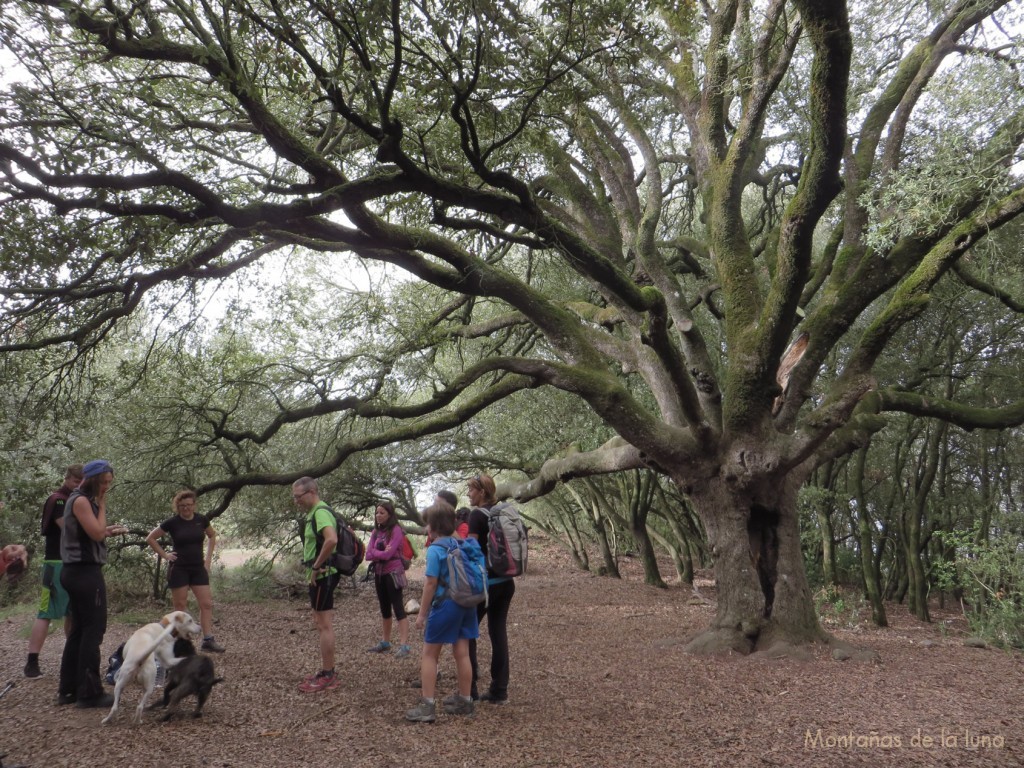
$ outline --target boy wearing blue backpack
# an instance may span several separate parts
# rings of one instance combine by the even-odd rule
[[[438,660],[443,645],[452,645],[456,666],[458,692],[444,701],[445,714],[472,716],[475,710],[470,694],[472,671],[469,655],[469,641],[479,636],[476,607],[461,605],[451,598],[454,584],[449,561],[449,556],[459,556],[469,569],[480,569],[480,575],[485,574],[484,555],[475,541],[462,541],[453,537],[455,530],[455,512],[448,504],[434,504],[423,512],[429,536],[435,539],[426,550],[426,577],[416,627],[425,630],[421,666],[422,699],[417,706],[407,711],[406,720],[430,723],[436,720],[435,694]]]

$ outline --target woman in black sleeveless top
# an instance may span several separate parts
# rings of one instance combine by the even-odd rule
[[[106,460],[93,460],[84,465],[83,482],[69,497],[64,509],[64,524],[61,539],[61,583],[69,595],[72,629],[65,644],[59,677],[58,704],[76,703],[80,707],[105,707],[112,705],[112,695],[104,693],[100,675],[100,647],[106,629],[107,603],[102,567],[107,558],[106,537],[127,533],[126,527],[107,524],[107,494],[113,481],[113,468]]]

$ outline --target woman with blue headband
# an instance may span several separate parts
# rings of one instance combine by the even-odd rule
[[[77,703],[78,707],[109,707],[112,703],[113,697],[104,691],[100,674],[100,647],[105,633],[107,618],[107,600],[102,568],[107,558],[106,537],[127,533],[126,527],[107,524],[107,494],[113,482],[113,468],[106,460],[93,460],[84,465],[82,484],[69,496],[65,506],[61,545],[61,582],[69,596],[72,629],[66,641],[61,663],[57,704]]]

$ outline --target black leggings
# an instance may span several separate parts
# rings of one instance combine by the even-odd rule
[[[66,640],[61,663],[58,692],[63,695],[74,695],[80,700],[98,697],[103,691],[100,675],[100,648],[105,632],[107,620],[107,597],[101,564],[65,563],[61,571],[61,584],[68,593],[70,605],[71,631]]]
[[[515,591],[515,581],[510,579],[488,586],[488,599],[486,605],[481,604],[477,606],[478,620],[482,621],[487,616],[487,629],[492,647],[490,693],[501,700],[507,697],[510,668],[507,629],[507,621],[511,601]],[[477,640],[470,640],[470,657],[472,668],[472,687],[476,691],[479,675],[477,656]]]
[[[403,597],[403,589],[395,585],[395,579],[391,573],[375,576],[375,585],[382,617],[386,619],[392,618],[392,611],[396,620],[400,621],[406,618]]]

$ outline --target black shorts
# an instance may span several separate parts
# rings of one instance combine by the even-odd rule
[[[170,564],[168,575],[168,587],[173,589],[190,586],[206,586],[210,584],[209,576],[208,572],[203,564],[194,565],[184,564],[185,565],[174,562]]]
[[[334,609],[334,592],[340,580],[340,575],[336,573],[317,580],[314,585],[309,585],[309,594],[311,607],[316,612],[320,612]]]

